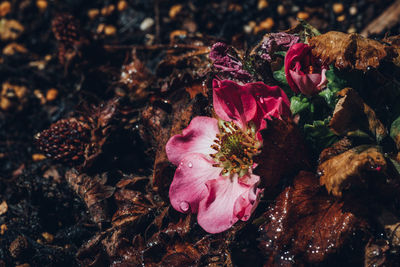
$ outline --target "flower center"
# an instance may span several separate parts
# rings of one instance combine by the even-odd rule
[[[257,154],[258,150],[261,146],[261,142],[257,140],[255,127],[248,127],[248,129],[242,129],[233,122],[228,122],[219,120],[219,124],[220,134],[217,134],[216,139],[211,147],[218,152],[210,155],[216,163],[213,167],[222,167],[223,169],[221,173],[223,175],[228,175],[238,173],[239,177],[240,177],[248,173],[249,169],[253,167],[253,156]]]

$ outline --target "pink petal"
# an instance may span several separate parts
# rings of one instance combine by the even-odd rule
[[[276,86],[268,86],[263,83],[259,82],[257,83],[247,84],[251,86],[250,91],[255,97],[258,106],[256,115],[253,120],[259,130],[265,128],[265,123],[264,119],[273,116],[279,118],[283,116],[287,117],[291,116],[290,106],[290,102],[288,98],[284,92],[280,87]]]
[[[299,74],[294,71],[290,70],[291,78],[292,76],[293,81],[299,89],[302,94],[310,96],[319,92],[320,91],[318,87],[317,88],[318,85],[321,81],[322,76],[318,73],[308,74],[302,74],[304,75]]]
[[[295,69],[295,68],[297,64],[297,68],[300,66],[299,63],[304,57],[307,57],[307,55],[311,49],[307,44],[302,43],[298,43],[293,45],[289,48],[289,49],[285,57],[284,63],[285,69],[285,75],[288,83],[292,90],[296,93],[300,93],[300,89],[299,88],[295,83],[292,78],[292,76],[289,71]]]
[[[201,154],[196,153],[187,155],[181,162],[175,173],[172,183],[169,190],[169,195],[171,204],[177,211],[184,212],[190,212],[196,213],[198,210],[199,202],[208,196],[208,190],[206,183],[210,180],[218,178],[222,170],[223,169],[211,166],[214,162]]]
[[[256,103],[254,98],[249,92],[247,86],[242,86],[232,81],[226,80],[221,81],[217,80],[213,80],[213,101],[214,109],[217,115],[222,119],[226,121],[234,121],[238,123],[242,127],[249,121],[253,118],[256,112]]]
[[[321,80],[319,84],[316,86],[320,89],[324,88],[325,86],[328,82],[326,75],[326,73],[327,69],[325,68],[323,68],[321,74]]]
[[[206,231],[210,233],[218,233],[227,230],[235,223],[244,216],[249,214],[248,208],[251,204],[249,200],[249,191],[251,186],[243,184],[238,182],[238,177],[236,176],[231,178],[222,176],[218,178],[207,182],[207,186],[209,191],[208,197],[202,200],[199,205],[198,215],[197,219],[200,226]]]
[[[194,153],[201,153],[207,155],[217,152],[210,147],[215,142],[212,140],[216,139],[216,134],[219,134],[218,122],[216,119],[208,117],[199,116],[194,118],[193,118],[188,127],[183,130],[181,134],[176,135],[170,138],[170,139],[166,145],[166,150],[167,156],[170,162],[177,166],[181,161],[185,157],[189,154]]]

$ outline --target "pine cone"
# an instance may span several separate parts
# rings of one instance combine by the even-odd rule
[[[76,163],[81,163],[84,158],[86,148],[90,143],[91,128],[87,123],[82,120],[79,120],[75,118],[71,118],[67,119],[62,119],[51,125],[50,128],[38,133],[35,137],[39,149],[45,153],[47,157],[63,162]]]
[[[57,40],[66,44],[72,45],[80,40],[80,27],[78,22],[72,15],[68,14],[63,14],[56,16],[52,21],[52,30]]]

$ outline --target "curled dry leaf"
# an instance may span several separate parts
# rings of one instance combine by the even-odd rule
[[[3,18],[0,21],[0,40],[3,41],[7,41],[16,40],[24,31],[24,27],[21,23],[16,20],[10,19],[10,20]]]
[[[346,69],[344,68],[356,69],[366,71],[368,67],[377,68],[382,60],[392,61],[393,58],[397,57],[397,53],[395,48],[391,46],[378,42],[378,41],[366,38],[359,34],[353,33],[349,34],[333,31],[317,36],[311,38],[309,41],[310,46],[312,46],[312,52],[314,56],[318,57],[326,64],[334,64],[339,69]]]
[[[400,66],[400,35],[395,35],[397,36],[392,36],[382,39],[382,41],[391,44],[396,50],[398,55],[397,57],[393,59],[393,63],[397,65],[398,66]]]
[[[102,223],[109,221],[108,214],[108,205],[106,199],[111,197],[115,191],[114,187],[105,185],[107,178],[106,174],[103,174],[100,176],[91,177],[85,174],[79,174],[75,169],[71,169],[66,172],[65,176],[67,181],[76,194],[82,198],[86,205],[91,215],[93,221],[98,224],[101,229]]]
[[[378,173],[386,169],[386,161],[379,147],[366,145],[362,145],[349,150],[321,163],[318,168],[318,172],[321,176],[320,179],[320,184],[325,186],[328,192],[337,197],[341,197],[344,190],[348,189],[353,185],[361,185],[366,183],[367,172],[373,172]]]
[[[387,258],[387,253],[389,249],[389,245],[388,245],[386,240],[378,240],[374,241],[372,238],[368,243],[365,248],[364,263],[364,267],[371,267],[388,266],[388,263],[386,262]]]
[[[330,147],[323,150],[320,155],[319,158],[319,163],[323,163],[325,161],[342,153],[347,151],[348,150],[353,147],[353,145],[351,141],[346,137],[344,137],[344,138],[335,143]]]
[[[364,230],[367,224],[350,210],[359,208],[347,206],[344,202],[340,202],[327,194],[322,190],[318,183],[318,178],[311,173],[307,172],[300,172],[294,181],[294,185],[285,189],[277,198],[275,206],[263,214],[267,221],[259,227],[261,234],[261,239],[259,247],[268,258],[264,266],[292,266],[295,262],[297,266],[303,262],[306,264],[315,264],[320,263],[329,257],[328,256],[340,251],[342,247],[352,240],[353,234],[359,230]]]
[[[351,131],[360,130],[369,130],[377,139],[379,141],[383,140],[388,134],[385,127],[377,117],[373,109],[368,106],[354,89],[350,88],[346,88],[337,93],[341,97],[336,105],[332,118],[329,124],[330,127],[333,132],[338,135],[344,135]]]
[[[133,50],[132,55],[132,61],[129,63],[122,66],[120,77],[120,83],[124,84],[128,89],[128,93],[130,98],[136,101],[141,99],[145,99],[148,95],[150,91],[148,89],[152,82],[153,82],[154,78],[152,74],[140,59],[137,57],[136,50]]]
[[[301,169],[306,169],[310,166],[304,143],[296,124],[289,118],[285,118],[282,120],[271,117],[271,120],[267,120],[267,127],[261,133],[263,140],[263,145],[260,154],[256,156],[255,161],[258,164],[254,172],[261,177],[260,187],[264,187],[266,188],[275,186],[278,183],[279,179],[285,175],[296,173]]]

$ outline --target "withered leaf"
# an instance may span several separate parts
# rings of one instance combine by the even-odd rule
[[[368,67],[372,67],[377,68],[382,60],[390,61],[398,55],[394,47],[378,42],[378,41],[366,38],[359,34],[353,33],[349,34],[333,31],[311,38],[309,44],[313,47],[312,51],[313,55],[320,58],[325,65],[334,64],[339,69],[346,69],[344,68],[356,69],[366,71]]]
[[[154,208],[154,205],[151,200],[147,198],[144,194],[140,192],[127,189],[119,189],[115,194],[115,201],[117,202],[118,208],[114,214],[112,218],[112,223],[115,227],[123,224],[130,223],[135,221],[141,217],[147,215],[152,208]]]
[[[319,163],[321,163],[348,150],[353,147],[353,145],[351,141],[346,137],[344,137],[344,138],[335,143],[330,147],[327,148],[322,151],[319,157]]]
[[[260,154],[256,156],[255,161],[258,164],[254,172],[261,177],[261,187],[272,187],[276,185],[281,177],[291,173],[295,173],[300,169],[306,169],[310,166],[304,143],[301,135],[295,123],[289,118],[285,118],[282,120],[272,117],[272,119],[267,121],[267,128],[261,131],[262,139],[263,137],[263,145]]]
[[[331,120],[329,126],[334,133],[340,135],[344,135],[352,131],[359,130],[369,130],[377,139],[379,141],[383,140],[387,135],[387,130],[377,117],[373,109],[368,106],[354,89],[350,88],[346,88],[337,93],[341,97],[336,106]]]
[[[318,183],[318,179],[314,174],[307,172],[300,172],[296,178],[292,187],[288,187],[277,197],[275,206],[268,211],[263,216],[267,221],[259,227],[261,234],[261,241],[259,247],[268,258],[264,266],[292,266],[294,262],[298,265],[302,263],[306,264],[315,264],[320,263],[326,259],[330,255],[339,251],[345,244],[351,240],[352,234],[359,229],[363,229],[366,225],[362,219],[357,218],[351,210],[357,207],[348,207],[344,202],[340,202],[327,194],[322,190]]]
[[[107,180],[107,176],[105,173],[100,176],[99,175],[92,177],[85,174],[79,174],[75,169],[71,169],[66,172],[65,177],[70,186],[78,196],[82,198],[87,206],[90,213],[93,221],[98,224],[101,229],[102,223],[109,221],[108,214],[108,205],[106,199],[111,197],[116,189],[111,186],[105,185]]]
[[[364,267],[374,267],[385,266],[389,266],[387,262],[386,263],[387,257],[387,251],[389,250],[389,246],[386,241],[387,240],[378,240],[374,241],[372,238],[368,243],[365,248],[364,265]]]
[[[328,192],[337,197],[341,197],[344,190],[348,189],[353,185],[366,184],[366,172],[373,172],[378,173],[386,168],[386,161],[379,147],[365,145],[358,146],[325,161],[318,166],[318,171],[321,175],[320,180],[320,184],[325,186]]]
[[[393,63],[397,65],[398,66],[400,66],[400,35],[395,35],[397,36],[392,36],[382,39],[382,41],[391,44],[396,50],[398,55],[397,57],[393,59]]]

